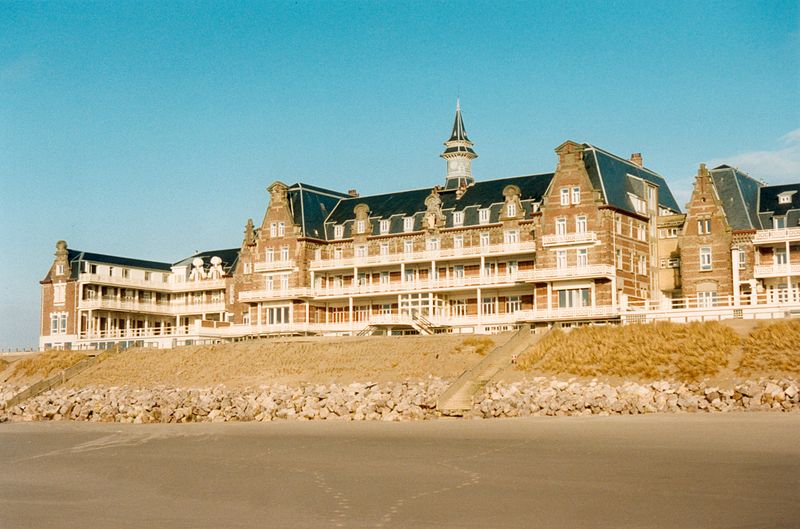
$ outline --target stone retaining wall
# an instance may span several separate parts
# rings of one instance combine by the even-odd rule
[[[138,423],[163,422],[204,422],[294,420],[424,420],[440,416],[435,408],[438,396],[448,387],[448,381],[432,378],[427,380],[377,384],[357,383],[346,385],[262,386],[250,389],[231,389],[223,387],[189,389],[162,387],[143,389],[120,387],[57,388],[9,408],[5,403],[19,388],[0,386],[0,421],[76,420],[81,421]],[[534,378],[522,382],[489,384],[476,396],[474,408],[465,416],[477,418],[510,417],[537,415],[600,415],[669,412],[784,411],[800,411],[800,384],[794,379],[768,379],[739,382],[728,388],[711,386],[705,383],[691,384],[663,381],[648,383],[627,382],[618,386],[596,381],[582,382],[542,378]]]

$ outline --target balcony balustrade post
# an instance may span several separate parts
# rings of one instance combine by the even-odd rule
[[[788,238],[785,242],[786,264],[785,263],[787,275],[786,279],[787,281],[788,299],[789,303],[794,301],[793,296],[793,292],[791,286],[791,261],[790,244]]]

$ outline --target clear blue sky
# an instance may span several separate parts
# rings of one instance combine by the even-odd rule
[[[267,201],[266,187],[274,180],[301,181],[342,190],[357,188],[362,194],[442,184],[445,164],[438,156],[451,126],[456,96],[461,96],[467,130],[480,156],[472,168],[479,180],[555,169],[554,148],[566,139],[589,142],[624,156],[641,150],[647,165],[665,175],[683,204],[698,162],[732,162],[771,182],[800,180],[800,39],[797,2],[426,2],[397,4],[385,2],[208,2],[0,3],[0,249],[4,274],[0,294],[0,347],[35,345],[38,331],[39,282],[51,262],[56,239],[64,239],[76,249],[173,262],[199,249],[238,247],[247,217],[260,221]]]

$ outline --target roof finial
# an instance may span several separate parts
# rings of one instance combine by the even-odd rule
[[[457,104],[456,111],[460,111],[460,97],[461,96],[457,97]]]

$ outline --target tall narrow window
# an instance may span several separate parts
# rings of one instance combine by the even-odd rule
[[[455,235],[453,238],[453,245],[454,249],[461,249],[463,248],[463,244],[464,238],[463,240],[463,235]]]
[[[779,265],[785,265],[787,262],[787,256],[785,248],[776,248],[774,255],[774,264]]]
[[[700,247],[700,267],[701,271],[707,271],[712,270],[712,258],[711,247]]]
[[[280,260],[284,262],[288,261],[289,259],[289,247],[287,246],[282,246],[280,249]]]
[[[408,240],[404,241],[404,252],[407,254],[413,253],[414,248],[414,244],[412,240]]]
[[[519,269],[517,261],[509,261],[506,268],[508,276],[514,278],[517,274]]]
[[[465,275],[464,265],[455,265],[453,268],[453,277],[457,279],[463,279]]]
[[[698,227],[698,234],[703,235],[711,233],[711,219],[702,219],[697,221]]]
[[[572,195],[571,200],[572,204],[580,204],[580,187],[573,187],[572,190]]]
[[[334,257],[337,261],[338,260],[342,259],[343,255],[343,249],[340,247],[336,247],[334,250]]]
[[[480,246],[483,247],[488,247],[490,241],[489,234],[488,232],[484,232],[480,234]]]
[[[364,233],[365,231],[365,224],[366,224],[364,220],[357,220],[356,223],[356,232],[359,233]]]
[[[616,249],[616,263],[617,269],[623,269],[623,261],[622,250],[620,249]]]
[[[380,248],[380,255],[383,256],[388,256],[389,254],[389,244],[387,243],[381,243]]]
[[[744,270],[746,269],[747,257],[746,251],[742,248],[740,248],[736,251],[738,251],[738,266],[740,270]]]
[[[435,251],[439,250],[440,247],[440,243],[438,238],[431,238],[426,241],[426,249],[429,251]]]
[[[577,250],[577,267],[584,267],[588,266],[588,250],[584,248]]]
[[[380,233],[383,234],[388,234],[390,230],[390,221],[387,219],[385,219],[380,221]]]
[[[343,238],[344,230],[344,226],[342,225],[335,225],[334,228],[334,237],[335,239],[339,239]]]
[[[464,212],[462,211],[456,211],[454,212],[453,213],[453,225],[455,226],[459,226],[463,225],[464,217]]]
[[[567,250],[557,250],[556,255],[556,268],[561,269],[565,269],[567,266]]]
[[[567,231],[567,226],[566,222],[567,222],[565,218],[557,218],[555,228],[556,226],[556,235],[566,235]]]
[[[517,210],[516,203],[510,202],[512,203],[508,203],[506,207],[507,211],[507,217],[516,217],[517,213]]]
[[[773,217],[773,229],[784,229],[786,226],[786,217],[784,216],[776,216],[778,217]]]
[[[489,222],[490,216],[490,210],[488,209],[480,209],[479,212],[479,223],[482,224],[486,224]]]
[[[587,217],[582,215],[576,218],[576,233],[586,233],[587,229]]]
[[[404,231],[409,232],[413,231],[414,225],[414,218],[412,217],[406,217],[403,219],[404,225]]]
[[[504,232],[504,243],[509,244],[515,244],[519,243],[519,230],[508,230]]]
[[[570,192],[569,188],[565,187],[560,189],[560,205],[569,205],[570,201]]]
[[[272,222],[270,225],[270,237],[273,238],[277,237],[277,224],[276,222]]]
[[[66,291],[66,284],[64,283],[53,284],[54,299],[54,303],[61,304],[65,303]]]
[[[278,235],[279,237],[283,237],[285,234],[285,223],[283,222],[279,222],[278,225]]]
[[[356,248],[355,256],[358,258],[365,258],[367,254],[367,249],[366,245],[357,245]]]

